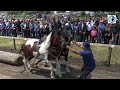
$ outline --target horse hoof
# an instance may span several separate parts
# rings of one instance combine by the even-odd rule
[[[44,62],[44,67],[49,67],[49,65],[45,63]]]
[[[70,73],[70,70],[65,71],[68,73]]]
[[[51,76],[51,79],[55,79],[55,77],[53,76]]]
[[[28,69],[27,72],[28,74],[30,71],[30,69]]]
[[[59,74],[59,78],[62,78],[62,74]]]
[[[69,68],[66,68],[66,72],[70,73],[68,72],[70,72]]]
[[[55,73],[56,75],[60,75],[59,74],[56,70]]]

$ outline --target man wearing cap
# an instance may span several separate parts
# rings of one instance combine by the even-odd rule
[[[90,47],[90,43],[86,41],[81,45],[78,43],[74,41],[73,41],[77,46],[82,48],[83,50],[82,51],[78,51],[73,48],[72,48],[68,46],[67,47],[68,49],[74,53],[82,56],[83,58],[83,62],[84,64],[82,68],[81,69],[81,76],[80,74],[79,79],[86,79],[87,76],[94,70],[96,66],[94,58],[92,51]]]

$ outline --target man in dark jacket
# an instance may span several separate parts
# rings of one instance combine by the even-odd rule
[[[80,42],[84,42],[86,38],[84,37],[86,37],[86,33],[87,27],[85,22],[84,19],[83,19],[79,26],[80,39]]]
[[[17,30],[18,34],[19,35],[21,31],[21,25],[20,27],[21,21],[20,23],[19,18],[16,23]]]
[[[112,32],[113,36],[113,41],[115,45],[118,45],[119,33],[120,29],[119,22],[118,22],[114,25],[113,26]]]

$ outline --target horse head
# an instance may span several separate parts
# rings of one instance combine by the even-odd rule
[[[51,46],[54,47],[61,47],[61,48],[65,47],[65,42],[64,44],[65,39],[60,31],[53,31],[51,41]]]

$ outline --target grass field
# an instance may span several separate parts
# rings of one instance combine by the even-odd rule
[[[102,62],[107,60],[108,58],[108,45],[100,45],[100,46],[97,44],[91,44],[91,47],[93,51],[94,56],[96,61],[98,61]],[[13,41],[13,37],[8,38],[10,37],[4,37],[0,36],[0,50],[11,51],[9,50],[14,49]],[[118,47],[113,48],[112,52],[111,63],[112,64],[120,64],[120,46],[116,46]],[[15,38],[16,44],[16,48],[18,52],[20,49],[21,44],[22,44],[28,39],[22,38]],[[82,59],[82,57],[71,52],[69,52],[69,57],[72,57],[78,59]],[[78,48],[75,44],[73,47],[77,50],[81,50],[82,49]]]

